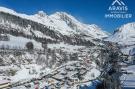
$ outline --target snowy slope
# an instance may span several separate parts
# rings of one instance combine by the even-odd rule
[[[32,42],[34,46],[35,49],[42,49],[41,43],[34,40],[29,39],[21,37],[17,37],[10,35],[8,35],[8,36],[10,40],[8,41],[0,41],[0,47],[4,47],[3,46],[7,47],[8,46],[10,48],[19,48],[24,49],[26,46],[27,42]]]
[[[113,35],[106,39],[104,40],[113,41],[111,42],[116,42],[121,45],[120,48],[121,46],[121,51],[125,54],[129,54],[129,51],[134,48],[135,48],[135,44],[134,46],[135,42],[135,22],[131,22],[133,23],[128,23],[123,25],[119,28],[116,29],[118,30],[115,30]]]
[[[13,10],[2,7],[0,7],[0,12],[8,13],[12,15],[14,15],[20,17],[24,19],[30,20],[44,25],[57,32],[61,33],[61,34],[70,36],[71,35],[83,35],[83,36],[85,35],[91,38],[100,38],[107,37],[107,36],[106,32],[102,31],[101,28],[100,28],[96,25],[92,24],[92,25],[82,23],[77,20],[72,16],[64,12],[57,12],[53,14],[49,15],[48,15],[42,11],[40,11],[36,14],[35,15],[31,15],[21,14],[14,11]]]
[[[126,45],[130,45],[135,44],[135,23],[133,22],[134,23],[129,23],[122,26],[116,30],[112,36],[107,39],[108,40],[114,42],[118,42],[120,44]]]
[[[49,16],[53,21],[55,25],[56,24],[58,26],[60,26],[58,27],[63,29],[61,30],[65,33],[70,34],[74,33],[75,34],[82,34],[95,38],[100,38],[105,37],[108,35],[102,31],[101,28],[100,29],[97,25],[91,24],[93,25],[85,24],[84,24],[80,22],[74,17],[64,12],[57,12]]]
[[[42,11],[40,11],[36,14],[32,15],[21,14],[14,11],[13,10],[2,7],[0,7],[0,34],[7,35],[9,38],[9,40],[5,41],[0,40],[0,47],[6,46],[6,47],[10,46],[9,49],[5,50],[5,49],[0,49],[0,51],[5,52],[4,57],[2,53],[1,55],[0,53],[0,61],[2,65],[4,68],[9,66],[12,65],[18,68],[11,67],[11,70],[5,69],[0,69],[4,72],[0,73],[2,77],[0,75],[0,79],[6,78],[6,77],[10,77],[11,81],[20,81],[24,79],[31,79],[36,78],[47,73],[46,68],[49,68],[49,70],[57,70],[53,72],[58,72],[58,74],[55,74],[54,77],[59,78],[67,82],[63,79],[66,77],[72,80],[73,81],[79,78],[78,74],[77,73],[83,78],[83,81],[94,79],[100,75],[100,71],[98,69],[99,65],[96,64],[96,59],[99,60],[96,57],[101,54],[97,52],[94,48],[96,48],[98,44],[95,44],[99,42],[94,40],[96,39],[100,39],[107,36],[106,32],[102,31],[101,28],[96,25],[92,24],[91,25],[82,23],[79,21],[74,17],[64,12],[57,12],[53,14],[49,15],[48,15]],[[41,42],[47,42],[47,53],[42,52],[42,50],[38,50],[30,51],[25,50],[25,46],[27,42],[32,42],[34,46],[35,49],[42,49],[42,45]],[[14,47],[19,54],[18,54],[11,49]],[[91,49],[92,42],[96,47],[92,46],[92,48]],[[14,72],[13,74],[10,74],[10,70]],[[51,80],[49,78],[46,82],[46,83]],[[91,54],[95,54],[92,57]],[[4,74],[5,76],[4,78],[3,76]],[[51,78],[57,82],[56,80]],[[34,73],[29,73],[32,72]],[[50,71],[49,74],[51,73]]]

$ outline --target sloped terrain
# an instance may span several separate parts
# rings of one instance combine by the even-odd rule
[[[53,14],[49,15],[40,10],[36,15],[31,15],[21,14],[9,9],[0,6],[0,67],[1,65],[0,72],[0,80],[8,80],[12,83],[12,87],[20,86],[26,88],[21,88],[23,89],[28,88],[30,83],[31,87],[35,86],[31,84],[37,80],[39,80],[41,85],[40,86],[42,89],[45,85],[49,86],[57,83],[62,85],[67,81],[60,81],[64,79],[71,81],[73,84],[75,80],[78,80],[84,82],[94,79],[100,75],[100,68],[104,65],[106,58],[101,56],[106,55],[101,52],[101,49],[107,49],[106,45],[102,40],[102,38],[107,37],[107,33],[101,30],[101,28],[96,25],[92,24],[93,25],[85,24],[80,22],[72,16],[64,12],[57,12]],[[72,84],[65,84],[69,87]],[[52,80],[54,82],[48,82]],[[71,89],[74,87],[70,87]],[[12,88],[15,89],[17,88]]]
[[[133,21],[132,23],[128,23],[124,25],[119,28],[116,28],[118,29],[114,31],[113,35],[106,39],[107,40],[113,42],[115,42],[119,44],[121,49],[123,53],[128,54],[129,54],[129,50],[130,50],[135,47],[134,44],[135,46],[135,24]]]

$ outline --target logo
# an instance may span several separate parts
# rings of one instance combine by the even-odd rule
[[[107,10],[107,13],[105,14],[105,18],[114,18],[118,19],[116,18],[123,19],[132,18],[132,14],[130,13],[129,12],[128,6],[125,4],[126,3],[121,0],[114,0]]]
[[[125,5],[125,3],[124,2],[119,0],[114,0],[116,1],[113,1],[112,5],[118,4],[119,5]]]

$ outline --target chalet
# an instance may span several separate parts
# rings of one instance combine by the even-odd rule
[[[9,89],[10,81],[6,80],[0,80],[0,89]]]

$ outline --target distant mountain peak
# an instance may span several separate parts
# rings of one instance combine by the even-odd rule
[[[130,45],[135,44],[135,22],[131,22],[133,23],[128,23],[123,25],[119,28],[116,29],[111,37],[110,36],[107,40],[114,42],[116,42],[123,45]]]
[[[54,15],[65,16],[69,17],[74,18],[73,16],[65,12],[58,12],[54,13]]]
[[[124,24],[124,25],[119,28],[125,30],[127,30],[125,29],[130,30],[130,28],[134,28],[135,26],[135,22],[131,22],[131,23]],[[131,29],[134,30],[135,30],[135,29]]]
[[[43,11],[38,11],[37,15],[41,16],[39,17],[44,17],[48,15]]]
[[[101,29],[98,25],[94,24],[88,24],[88,27],[91,27],[97,29],[98,27],[98,30],[102,30]]]
[[[71,36],[71,35],[73,36],[75,35],[86,36],[86,39],[89,40],[95,38],[99,38],[99,39],[103,37],[106,37],[107,35],[103,30],[96,25],[93,25],[85,24],[76,19],[75,17],[71,15],[66,13],[67,12],[57,12],[53,14],[49,15],[48,15],[43,11],[39,11],[37,14],[33,15],[29,15],[18,13],[13,10],[3,7],[0,7],[0,11],[4,12],[5,13],[9,13],[11,15],[19,17],[23,19],[25,19],[33,21],[37,23],[39,23],[48,27],[49,28],[50,28],[56,32],[58,32],[64,35]]]
[[[113,42],[115,42],[121,45],[121,51],[125,54],[129,54],[129,51],[133,48],[135,47],[134,45],[135,43],[135,22],[133,22],[125,24],[120,27],[116,29],[112,35],[113,36],[111,36],[106,39],[105,40]]]
[[[78,22],[78,20],[73,16],[65,12],[57,12],[51,15],[49,16],[51,17],[55,17],[53,18],[60,19],[66,21],[73,21]]]
[[[113,34],[118,33],[124,32],[127,33],[125,32],[129,33],[131,31],[135,31],[135,22],[130,22],[132,23],[128,23],[123,25],[115,30]]]

